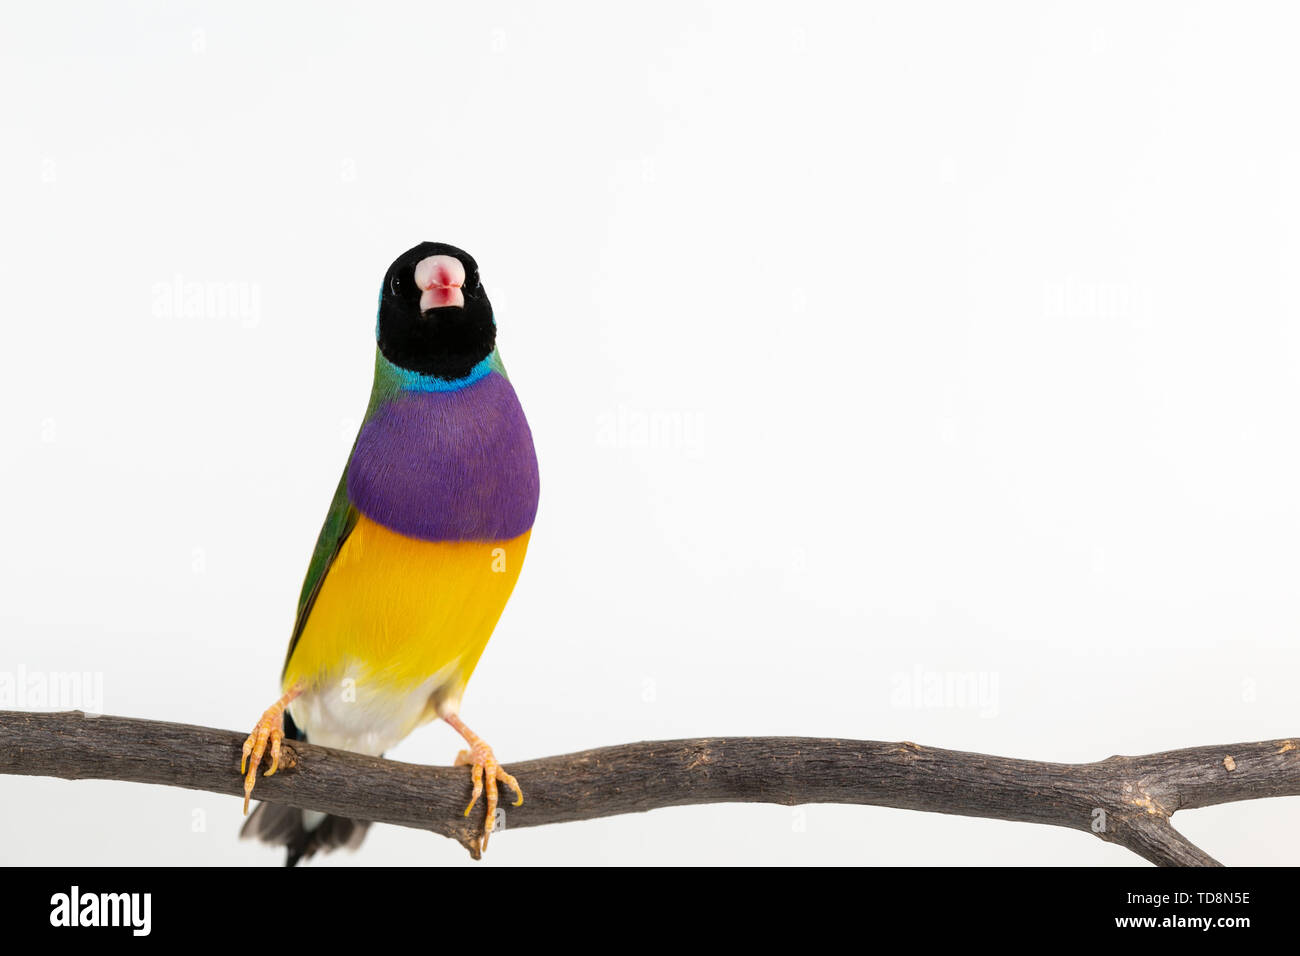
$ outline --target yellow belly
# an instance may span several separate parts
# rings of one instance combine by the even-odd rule
[[[284,674],[285,689],[300,681],[322,695],[347,676],[386,696],[413,692],[422,686],[434,688],[429,706],[460,696],[516,584],[531,532],[500,542],[429,542],[405,537],[361,516],[327,573]]]

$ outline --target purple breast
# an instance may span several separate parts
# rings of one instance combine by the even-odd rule
[[[472,385],[450,392],[402,392],[377,410],[361,431],[347,471],[349,500],[368,518],[409,537],[433,541],[510,539],[532,528],[539,492],[538,468],[530,430],[511,384],[495,371]]]

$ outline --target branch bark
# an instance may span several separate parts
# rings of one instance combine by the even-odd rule
[[[526,804],[506,809],[509,828],[535,826],[678,806],[726,802],[863,804],[1060,826],[1091,832],[1158,865],[1213,866],[1217,861],[1177,832],[1169,822],[1175,811],[1257,798],[1300,795],[1300,745],[1292,739],[1200,747],[1080,764],[1050,763],[931,748],[909,743],[785,737],[732,737],[643,742],[506,764],[524,787]],[[0,773],[79,779],[107,779],[174,786],[242,797],[239,763],[244,734],[195,726],[76,712],[36,713],[0,711]],[[349,817],[428,830],[455,839],[473,853],[482,816],[462,816],[471,789],[466,768],[419,766],[286,740],[280,772],[258,780],[257,799]]]

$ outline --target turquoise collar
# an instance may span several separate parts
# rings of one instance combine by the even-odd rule
[[[464,377],[451,380],[412,371],[398,367],[389,361],[380,353],[380,360],[388,366],[388,370],[399,389],[420,392],[444,392],[455,391],[471,385],[487,376],[492,370],[490,356],[481,361]]]

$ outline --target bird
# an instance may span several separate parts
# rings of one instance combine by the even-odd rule
[[[495,825],[499,783],[511,789],[519,806],[524,793],[487,744],[460,719],[462,694],[518,580],[538,508],[539,471],[531,430],[497,350],[495,316],[473,256],[452,245],[424,241],[394,259],[383,278],[378,307],[374,379],[369,403],[309,561],[281,678],[282,696],[264,712],[242,747],[245,816],[261,765],[269,747],[268,777],[277,771],[285,738],[379,756],[420,726],[440,718],[466,741],[454,764],[469,766],[472,794],[466,817],[486,791],[485,819],[477,849],[483,851]],[[245,822],[240,835],[287,848],[286,866],[337,847],[359,847],[369,823],[263,802]]]

